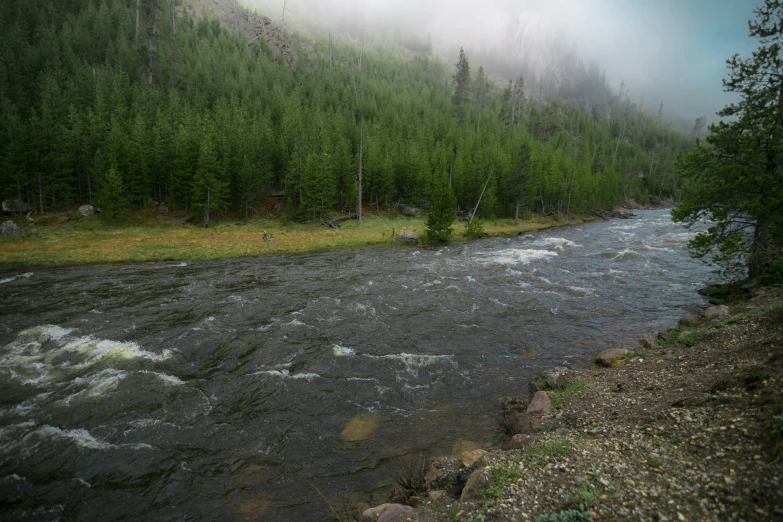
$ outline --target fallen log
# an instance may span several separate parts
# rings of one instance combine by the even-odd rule
[[[355,214],[347,214],[349,215],[339,216],[327,219],[321,219],[321,223],[325,226],[332,228],[339,228],[344,221],[352,219],[357,219],[359,215]]]

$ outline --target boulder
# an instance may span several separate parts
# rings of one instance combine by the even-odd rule
[[[21,214],[29,211],[29,207],[27,203],[20,199],[17,198],[13,199],[9,199],[2,201],[2,210],[4,214],[9,214],[13,212]]]
[[[612,366],[616,362],[625,358],[628,354],[629,350],[621,348],[611,348],[602,351],[597,354],[595,361],[599,365],[607,367]]]
[[[404,243],[413,244],[418,243],[419,239],[417,234],[412,231],[402,231],[397,237],[397,241]]]
[[[487,452],[481,449],[478,449],[470,451],[464,451],[459,454],[458,458],[463,465],[467,468],[471,467],[479,461]]]
[[[527,413],[534,414],[541,414],[548,413],[551,409],[552,405],[550,399],[545,391],[537,391],[534,395],[526,411]]]
[[[525,433],[531,433],[543,422],[541,418],[533,414],[526,412],[516,412],[503,418],[506,428],[505,432],[514,434]]]
[[[521,450],[527,448],[533,436],[520,433],[518,433],[509,440],[505,442],[501,445],[501,449],[505,451],[516,450]]]
[[[645,349],[652,349],[654,345],[650,339],[646,337],[640,337],[638,341],[639,346]]]
[[[551,370],[541,372],[534,380],[529,382],[528,387],[531,394],[535,394],[537,391],[541,391],[561,389],[565,387],[564,377],[571,371],[567,368],[562,366],[558,366]]]
[[[712,321],[722,319],[730,315],[730,310],[728,306],[724,305],[719,305],[708,308],[704,311],[704,315],[705,319]]]
[[[94,207],[91,205],[82,205],[78,207],[77,211],[80,216],[85,217],[90,217],[94,216],[96,212]]]
[[[19,237],[22,235],[22,231],[12,220],[8,220],[0,225],[0,237]]]
[[[420,209],[409,205],[400,205],[400,212],[404,215],[410,217],[420,217],[421,213]]]
[[[409,520],[413,521],[417,520],[415,512],[412,507],[399,504],[386,503],[366,510],[362,514],[362,520],[370,522],[403,522]]]
[[[480,500],[484,497],[483,493],[485,488],[489,482],[489,477],[484,469],[477,469],[471,473],[467,481],[460,497],[460,501],[463,502],[469,500]]]
[[[457,457],[451,456],[443,456],[430,459],[427,466],[424,477],[426,487],[431,490],[447,490],[452,492],[457,495],[464,484],[465,479],[461,470],[462,466],[460,461]]]
[[[447,491],[443,490],[433,490],[428,492],[428,499],[434,502],[437,502],[447,494]]]

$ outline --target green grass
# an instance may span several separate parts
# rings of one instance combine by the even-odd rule
[[[410,230],[423,237],[425,229],[424,218],[409,218],[391,212],[365,215],[362,223],[347,220],[340,229],[331,229],[318,224],[281,223],[279,219],[258,219],[250,221],[225,220],[206,228],[185,222],[185,216],[164,216],[142,212],[131,215],[121,226],[114,226],[98,218],[77,218],[70,214],[47,215],[36,221],[35,228],[43,233],[42,237],[7,238],[0,240],[0,265],[57,265],[124,262],[196,261],[279,254],[294,254],[341,250],[354,250],[396,244],[396,235],[405,230]],[[583,222],[579,220],[562,221],[534,216],[530,220],[514,225],[512,220],[483,221],[484,232],[490,237],[506,237],[526,232]],[[264,230],[271,235],[270,241],[262,241]],[[464,241],[456,236],[455,241]]]
[[[522,477],[522,473],[517,464],[513,462],[498,467],[492,468],[489,478],[489,482],[485,489],[485,497],[493,499],[500,499],[508,486]]]
[[[578,381],[568,385],[563,390],[553,390],[548,392],[552,405],[552,410],[560,410],[571,403],[580,393],[581,390],[585,390],[591,384],[587,381]]]
[[[555,513],[541,515],[535,518],[535,522],[588,522],[593,520],[592,513],[584,509],[568,509],[570,510],[565,510]]]
[[[542,458],[565,456],[571,453],[572,449],[571,442],[565,438],[554,438],[550,440],[540,441],[533,450],[532,455]]]

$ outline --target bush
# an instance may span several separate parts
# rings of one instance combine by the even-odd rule
[[[464,235],[471,239],[475,239],[483,237],[485,234],[482,222],[478,219],[473,219],[475,220],[466,222]]]

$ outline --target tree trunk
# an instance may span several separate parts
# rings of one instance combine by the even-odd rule
[[[519,217],[519,213],[520,203],[521,202],[517,201],[516,204],[515,212],[514,223],[516,226],[518,223]]]
[[[39,197],[40,209],[42,215],[44,211],[44,203],[42,187],[42,178],[40,172],[38,176],[39,192]]]
[[[358,180],[357,201],[358,199],[357,217],[358,223],[361,224],[362,218],[362,173],[363,151],[363,123],[360,123],[360,154],[359,159]]]
[[[210,220],[209,214],[210,206],[210,191],[208,187],[207,190],[207,198],[205,211],[204,218],[205,228],[208,228]]]
[[[478,201],[471,214],[471,215],[469,222],[471,224],[479,207],[485,191],[491,178],[491,173],[490,173],[478,200]]]
[[[748,275],[749,279],[754,280],[765,274],[769,269],[769,260],[770,226],[771,217],[766,211],[757,217],[754,229],[749,260],[748,261]],[[763,194],[760,199],[761,206],[763,207],[766,199]]]
[[[139,25],[139,12],[140,0],[136,0],[135,24],[135,36],[138,37]]]

